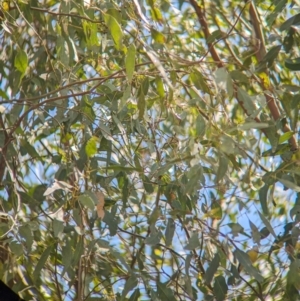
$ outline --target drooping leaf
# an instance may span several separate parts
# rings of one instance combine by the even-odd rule
[[[167,226],[166,229],[165,234],[166,240],[166,244],[167,246],[171,245],[173,238],[175,230],[175,224],[173,219],[172,218],[168,218]]]
[[[213,281],[214,276],[217,271],[220,264],[220,258],[218,254],[215,254],[215,255],[211,262],[210,263],[208,268],[205,272],[205,279],[206,283],[211,283],[212,279]]]
[[[96,137],[94,136],[90,138],[86,144],[85,149],[87,156],[90,157],[94,156],[97,152],[97,143],[99,139]]]
[[[295,183],[286,179],[282,178],[279,179],[279,180],[282,184],[288,188],[293,190],[297,192],[300,192],[300,186],[299,186]]]
[[[165,39],[164,35],[160,32],[156,30],[151,28],[151,35],[155,42],[160,44],[164,44],[165,43]]]
[[[241,250],[237,249],[233,252],[239,262],[243,267],[248,274],[256,279],[258,282],[262,282],[264,279],[263,277],[258,270],[254,267],[253,266],[251,261],[247,253],[246,253]]]
[[[160,300],[166,300],[175,301],[176,299],[174,295],[172,290],[168,287],[167,287],[165,283],[158,282],[157,285],[157,289],[158,295],[160,298]]]
[[[17,70],[21,72],[22,76],[24,75],[27,69],[28,63],[28,58],[26,52],[23,50],[18,50],[18,51],[15,57],[14,65]]]
[[[264,224],[268,230],[273,236],[275,239],[276,235],[275,232],[268,219],[259,211],[258,212],[258,213]]]
[[[105,22],[110,31],[110,32],[112,36],[117,50],[121,50],[123,43],[122,44],[123,37],[123,33],[122,29],[120,25],[115,18],[111,15],[105,14],[104,17]]]
[[[47,261],[50,254],[53,248],[52,246],[48,246],[44,251],[40,257],[38,262],[36,266],[35,267],[33,274],[33,278],[35,283],[40,276],[40,274],[41,270],[45,267],[46,261]]]
[[[135,64],[136,48],[134,44],[131,44],[128,49],[125,61],[125,64],[127,76],[128,81],[131,82],[133,77],[133,75],[135,68]]]
[[[213,291],[217,301],[222,301],[228,299],[226,298],[228,290],[228,286],[227,285],[224,277],[220,275],[216,277],[214,283]]]
[[[200,243],[199,238],[197,233],[193,233],[190,238],[187,245],[184,248],[187,250],[193,250],[199,247],[200,247]]]
[[[269,211],[268,209],[267,198],[268,193],[269,189],[269,185],[265,184],[261,189],[260,187],[259,194],[259,198],[262,208],[264,214],[267,215],[268,215]]]
[[[96,205],[93,199],[90,195],[84,194],[83,194],[79,196],[78,200],[81,204],[82,206],[86,207],[91,210],[95,210],[95,207]]]
[[[299,71],[300,69],[300,58],[298,57],[299,58],[287,59],[285,61],[285,67],[293,71]]]
[[[63,232],[64,226],[64,222],[60,220],[54,219],[53,220],[53,225],[54,237],[59,237],[59,235]]]
[[[127,280],[125,284],[124,288],[122,292],[122,300],[125,300],[125,298],[128,293],[129,292],[137,286],[138,282],[136,277],[134,274],[130,276]]]

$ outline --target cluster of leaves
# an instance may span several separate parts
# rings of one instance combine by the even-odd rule
[[[153,300],[243,299],[246,293],[248,299],[297,299],[299,295],[297,279],[300,262],[297,246],[300,198],[299,154],[297,140],[297,129],[299,117],[299,95],[298,75],[295,71],[299,70],[297,2],[287,6],[287,1],[259,1],[255,4],[238,1],[202,1],[201,5],[194,0],[171,2],[167,0],[127,1],[50,1],[22,0],[6,2],[2,6],[0,40],[0,173],[1,223],[0,277],[21,293],[24,299],[34,296],[40,300]],[[245,250],[253,244],[259,247],[259,261],[264,263],[265,270],[254,267]],[[245,267],[240,274],[237,267],[239,263]]]

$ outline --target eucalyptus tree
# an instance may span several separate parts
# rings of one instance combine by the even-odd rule
[[[22,0],[2,2],[0,41],[0,161],[1,235],[0,278],[24,299],[61,300],[243,300],[299,300],[299,232],[300,192],[298,139],[299,113],[299,21],[299,1],[171,1],[167,0],[99,1],[49,1]]]

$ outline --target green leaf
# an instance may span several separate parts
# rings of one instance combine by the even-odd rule
[[[270,232],[267,227],[263,227],[260,231],[261,239],[264,239],[268,237],[270,233]]]
[[[209,265],[209,266],[205,272],[205,276],[204,278],[206,283],[209,284],[210,284],[214,276],[217,271],[220,264],[220,258],[218,254],[215,254],[214,258],[212,260]]]
[[[295,33],[293,29],[290,29],[288,33],[285,37],[283,41],[283,46],[286,53],[290,53],[290,52],[292,49],[294,43],[294,39]]]
[[[267,198],[269,187],[269,185],[265,184],[264,186],[260,188],[259,193],[259,198],[263,212],[266,216],[267,214],[268,216],[269,212],[267,204]]]
[[[274,3],[276,3],[275,9],[270,14],[266,16],[266,20],[269,27],[271,27],[278,16],[284,10],[287,3],[287,0],[282,0],[278,1],[274,1]]]
[[[140,296],[140,290],[137,288],[131,295],[128,301],[139,301],[140,299],[139,300]]]
[[[222,208],[220,204],[216,201],[213,201],[210,209],[206,214],[208,216],[212,218],[220,220],[222,218],[223,214]]]
[[[218,170],[216,176],[216,183],[217,183],[221,180],[222,180],[226,173],[228,168],[228,164],[229,162],[228,158],[223,155],[220,155],[219,158],[219,163]]]
[[[163,20],[162,12],[156,7],[152,6],[150,11],[151,15],[151,17],[152,17],[154,21],[160,22],[164,21]]]
[[[280,27],[281,32],[282,31],[286,30],[290,30],[290,28],[292,25],[296,25],[300,24],[300,13],[299,13],[295,15],[286,20]]]
[[[113,137],[112,137],[110,129],[105,124],[101,123],[100,122],[99,127],[100,129],[102,134],[107,140],[114,141]]]
[[[84,246],[82,237],[79,237],[78,242],[76,244],[74,255],[72,259],[72,265],[76,266],[78,262],[84,251]]]
[[[273,63],[277,57],[281,49],[282,45],[279,45],[272,47],[263,58],[256,68],[257,73],[258,72],[263,70],[266,66],[267,65],[270,67]]]
[[[265,129],[270,127],[271,126],[267,123],[248,122],[247,123],[239,124],[237,127],[238,130],[242,130],[243,132],[243,130],[256,129]]]
[[[239,234],[244,232],[244,228],[238,223],[230,223],[227,225],[231,228],[231,232],[234,237],[238,236]]]
[[[138,283],[137,279],[135,275],[131,275],[127,280],[125,284],[124,288],[122,292],[122,299],[120,300],[125,300],[125,298],[128,293],[129,292],[136,287]]]
[[[86,144],[85,149],[85,151],[88,157],[90,157],[94,156],[97,152],[97,143],[99,139],[99,138],[94,136],[90,138]]]
[[[143,184],[146,192],[150,194],[154,192],[154,188],[152,184],[151,183],[150,179],[145,175],[143,178]]]
[[[294,134],[294,132],[290,131],[289,132],[285,132],[284,134],[279,137],[278,143],[280,144],[290,139]]]
[[[233,81],[231,77],[232,76],[229,76],[227,77],[226,88],[228,95],[230,98],[233,97],[234,93],[234,90]]]
[[[243,266],[245,270],[248,274],[256,279],[260,283],[264,281],[264,279],[263,277],[258,270],[254,267],[253,266],[249,257],[247,253],[243,252],[242,250],[236,249],[233,253],[234,255],[242,266]]]
[[[22,244],[12,241],[9,245],[10,249],[15,256],[19,256],[23,255],[24,251],[25,251],[22,245]]]
[[[95,207],[96,205],[93,199],[89,194],[88,196],[85,192],[85,194],[80,195],[78,199],[78,200],[81,204],[83,206],[88,208],[93,211],[95,210]]]
[[[270,223],[260,211],[258,211],[258,213],[261,219],[268,230],[270,234],[271,233],[275,239],[276,237],[276,235],[274,230]]]
[[[117,21],[113,16],[106,14],[105,13],[104,18],[105,22],[110,31],[110,32],[112,36],[117,50],[121,50],[123,45],[122,42],[123,36],[123,32],[121,27]]]
[[[258,228],[249,220],[249,222],[251,230],[251,236],[253,240],[256,244],[259,244],[261,239],[261,236]]]
[[[201,246],[200,243],[199,239],[198,234],[194,232],[191,236],[187,244],[184,248],[186,250],[193,250]]]
[[[213,288],[214,295],[216,299],[216,301],[220,301],[227,300],[226,296],[228,291],[228,287],[225,280],[226,279],[222,276],[220,275],[216,277],[215,280]]]
[[[118,226],[118,221],[114,215],[109,212],[105,210],[105,214],[103,220],[103,222],[107,224],[110,232],[110,236],[114,236],[117,232]]]
[[[72,254],[73,256],[72,248],[70,240],[66,240],[66,244],[63,248],[62,246],[62,264],[63,264],[65,268],[67,268],[71,265],[72,261]]]
[[[25,73],[28,65],[28,58],[26,52],[23,50],[19,50],[15,56],[14,65],[17,70],[21,72],[21,73],[23,77]]]
[[[290,145],[287,143],[278,145],[277,146],[274,150],[273,148],[267,150],[262,153],[262,157],[272,156],[281,155],[289,151],[290,149]]]
[[[285,179],[281,178],[277,180],[280,182],[286,187],[295,191],[296,192],[300,192],[300,186],[296,185],[295,183]]]
[[[164,35],[160,32],[156,30],[153,28],[151,28],[151,35],[155,42],[160,44],[164,44],[166,40],[165,39]]]
[[[190,74],[190,79],[198,89],[211,95],[213,94],[210,89],[206,81],[201,73],[196,69],[194,69]]]
[[[107,8],[106,14],[108,14],[115,18],[120,24],[122,21],[122,15],[120,11],[121,10],[119,10],[115,8],[109,8],[108,10]]]
[[[236,81],[244,83],[248,83],[249,81],[248,77],[242,72],[238,70],[234,70],[230,72],[230,75],[233,80]]]
[[[161,98],[164,98],[165,97],[165,93],[162,79],[160,77],[156,77],[155,81],[157,89],[156,90],[158,94]]]
[[[109,242],[105,240],[101,239],[97,239],[96,242],[98,246],[102,249],[106,249],[109,250],[110,248]]]
[[[53,225],[54,237],[57,237],[63,232],[64,228],[64,222],[60,220],[54,219],[53,220]]]
[[[40,257],[38,262],[34,269],[33,274],[33,275],[34,282],[38,282],[37,281],[40,276],[40,273],[41,271],[45,266],[47,260],[50,254],[53,247],[52,246],[48,246],[44,251]]]
[[[146,238],[144,242],[145,242],[145,244],[154,246],[155,245],[159,244],[162,237],[162,236],[161,232],[157,232],[155,233],[151,233],[151,235]]]
[[[207,39],[207,43],[209,44],[212,43],[217,40],[221,38],[223,38],[221,37],[225,34],[220,30],[216,30],[212,32]]]
[[[173,293],[172,289],[167,287],[166,283],[157,282],[157,291],[160,298],[160,300],[176,301],[176,299]]]
[[[175,230],[175,223],[173,219],[172,218],[168,218],[167,226],[166,229],[165,233],[166,241],[166,245],[169,246],[173,243],[172,242]]]
[[[218,88],[220,88],[224,90],[226,89],[227,82],[228,76],[229,78],[227,70],[224,68],[220,68],[215,71],[215,80]]]
[[[286,59],[285,62],[285,67],[293,71],[299,71],[300,69],[300,57],[292,59]]]
[[[127,76],[128,82],[131,82],[132,80],[133,75],[135,68],[135,63],[136,49],[134,44],[131,44],[128,49],[128,51],[125,60],[125,65]]]
[[[206,130],[206,124],[205,120],[202,116],[202,115],[199,114],[197,117],[196,122],[195,120],[196,124],[196,134],[198,137],[202,137],[205,134]]]
[[[99,40],[97,35],[98,33],[97,23],[92,23],[85,20],[82,20],[82,23],[83,29],[87,43],[87,46],[92,48],[99,45]]]
[[[30,144],[29,144],[27,140],[23,139],[21,140],[20,140],[22,148],[20,150],[22,155],[29,154],[32,158],[36,158],[36,160],[39,156],[39,155],[35,148]]]
[[[33,243],[33,239],[31,229],[29,225],[27,224],[25,224],[19,228],[19,233],[25,241],[26,247],[29,249],[27,250],[31,250],[31,247]]]
[[[145,96],[143,91],[140,86],[139,92],[138,102],[139,118],[141,120],[145,119],[144,118],[145,111],[146,105]]]
[[[243,105],[246,111],[249,116],[253,114],[256,110],[256,108],[251,98],[247,93],[247,92],[242,89],[243,88],[238,87],[237,92],[238,99]]]

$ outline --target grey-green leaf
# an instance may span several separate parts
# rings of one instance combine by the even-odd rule
[[[205,272],[205,281],[208,285],[211,282],[220,264],[220,258],[218,254],[215,254],[214,258],[213,259],[209,265],[209,266]]]
[[[166,241],[166,245],[169,246],[173,243],[172,242],[175,230],[175,223],[173,219],[172,218],[168,218],[167,226],[166,229],[165,233]]]
[[[133,75],[135,68],[135,62],[136,48],[134,44],[131,44],[128,49],[128,50],[125,61],[125,65],[127,76],[128,81],[131,82],[132,80]]]

